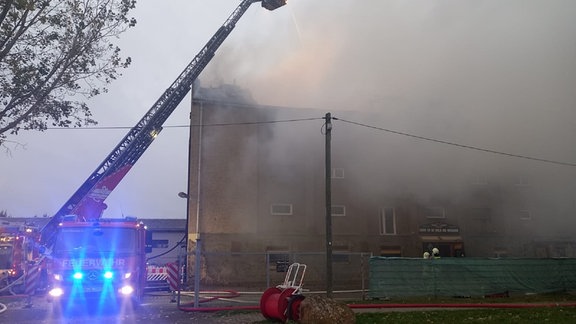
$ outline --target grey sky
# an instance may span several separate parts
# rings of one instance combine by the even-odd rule
[[[234,83],[250,91],[260,104],[319,108],[322,113],[339,109],[380,111],[385,118],[383,127],[515,153],[536,155],[555,160],[576,161],[576,147],[571,143],[576,133],[576,2],[552,0],[478,1],[289,0],[288,5],[272,13],[255,4],[248,10],[200,78],[205,86]],[[132,57],[133,63],[120,79],[109,86],[110,92],[91,101],[90,106],[101,126],[133,126],[143,115],[238,5],[241,0],[140,0],[134,14],[139,23],[118,40],[124,54]],[[44,133],[23,133],[14,139],[26,146],[13,148],[11,156],[1,154],[0,208],[13,216],[28,216],[54,213],[99,164],[128,130],[51,130]],[[185,200],[177,197],[177,192],[186,190],[188,130],[184,128],[166,128],[107,200],[106,216],[130,215],[145,218],[185,218]],[[190,100],[188,96],[166,124],[182,125],[187,123]]]

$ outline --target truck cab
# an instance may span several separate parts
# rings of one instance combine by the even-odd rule
[[[82,306],[89,306],[103,302],[119,305],[125,302],[140,302],[143,295],[146,278],[146,229],[143,223],[130,219],[100,219],[94,222],[75,221],[73,217],[66,217],[58,226],[56,238],[48,257],[49,294],[60,307],[67,308]]]

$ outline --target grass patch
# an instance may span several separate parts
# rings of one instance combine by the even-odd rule
[[[476,323],[576,323],[576,307],[553,307],[551,308],[535,308],[513,309],[487,309],[416,311],[402,312],[368,313],[356,314],[357,324],[380,323]]]
[[[491,298],[489,297],[474,297],[470,298],[450,297],[406,297],[400,298],[378,299],[364,301],[354,300],[345,302],[349,304],[424,304],[428,303],[441,304],[448,304],[457,303],[461,304],[468,303],[535,303],[576,302],[576,294],[560,292],[562,293],[534,294],[512,294],[508,297]]]
[[[372,313],[357,313],[357,324],[373,323],[494,323],[576,323],[576,307],[539,307],[537,308],[492,308],[470,309],[457,309],[447,310],[427,309],[420,311],[380,311]],[[548,294],[513,294],[508,297],[496,298],[486,298],[482,297],[470,298],[438,297],[421,297],[366,301],[362,302],[355,301],[348,304],[360,303],[405,304],[478,304],[487,303],[491,304],[504,303],[509,304],[542,303],[546,304],[563,303],[576,303],[576,295],[569,293],[550,293]]]
[[[437,309],[425,308],[421,310],[393,309],[388,308],[367,310],[363,312],[356,308],[356,318],[358,324],[395,323],[438,323],[442,324],[459,323],[546,323],[554,324],[559,323],[576,323],[576,307],[570,306],[556,306],[552,307],[516,308]],[[576,295],[568,293],[551,293],[544,294],[525,295],[521,294],[500,298],[480,298],[428,297],[402,298],[381,300],[358,300],[344,301],[348,304],[464,304],[468,303],[475,304],[488,303],[493,304],[500,303],[513,304],[540,303],[547,304],[576,303]],[[240,311],[222,312],[215,313],[214,317],[224,317],[253,312],[253,311]],[[251,323],[258,324],[279,323],[274,321],[263,319]],[[286,324],[297,324],[289,320]]]

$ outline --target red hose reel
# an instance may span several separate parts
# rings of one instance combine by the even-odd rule
[[[268,319],[273,320],[278,320],[285,322],[288,320],[299,320],[299,307],[301,302],[305,297],[300,294],[304,275],[306,269],[306,265],[298,263],[294,263],[289,266],[283,285],[268,288],[263,294],[260,301],[260,309],[263,316]]]

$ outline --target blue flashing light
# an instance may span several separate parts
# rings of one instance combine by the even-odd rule
[[[105,279],[112,279],[114,277],[114,273],[111,271],[105,271],[103,276],[104,276]]]
[[[81,272],[76,272],[73,274],[73,278],[77,280],[79,280],[83,279],[83,273]]]

